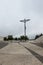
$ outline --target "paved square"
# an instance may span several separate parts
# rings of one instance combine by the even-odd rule
[[[31,42],[28,41],[27,42],[16,42],[16,43],[15,42],[9,42],[9,43],[8,42],[0,42],[0,65],[43,65],[43,47],[41,47],[37,45],[35,43],[34,44]],[[5,45],[4,43],[6,43]],[[1,45],[2,44],[2,45]],[[3,44],[4,44],[4,45]],[[2,47],[1,46],[2,46]]]

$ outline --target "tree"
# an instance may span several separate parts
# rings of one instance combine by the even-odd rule
[[[35,36],[35,40],[36,39],[42,36],[43,34],[42,33],[40,34]]]
[[[14,40],[18,40],[16,36],[14,39]]]
[[[7,37],[4,37],[4,41],[7,41],[8,40]]]
[[[21,36],[20,39],[23,40],[28,40],[28,37],[26,36]]]
[[[13,36],[12,35],[8,35],[8,40],[13,40]]]

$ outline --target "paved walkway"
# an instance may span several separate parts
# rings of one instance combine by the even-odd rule
[[[43,65],[43,47],[41,47],[35,44],[28,42],[22,42],[18,43],[20,42],[14,43],[15,42],[11,43],[8,44],[7,42],[4,46],[2,41],[2,45],[3,45],[0,49],[0,65]],[[1,43],[0,42],[0,44],[1,44]]]

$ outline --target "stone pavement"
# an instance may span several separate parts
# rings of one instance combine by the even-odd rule
[[[41,47],[35,44],[31,43],[28,41],[27,42],[17,42],[16,44],[15,42],[11,42],[11,43],[9,42],[9,44],[5,42],[2,42],[2,45],[1,45],[1,43],[0,43],[0,65],[43,65],[43,47]],[[3,43],[6,43],[6,44],[3,45]],[[3,46],[1,47],[1,46]]]

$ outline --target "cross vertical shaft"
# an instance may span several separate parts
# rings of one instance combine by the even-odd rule
[[[26,36],[26,22],[31,20],[29,19],[23,19],[25,20],[20,20],[20,22],[24,22],[24,36]]]
[[[26,22],[24,22],[24,36],[26,36]]]

